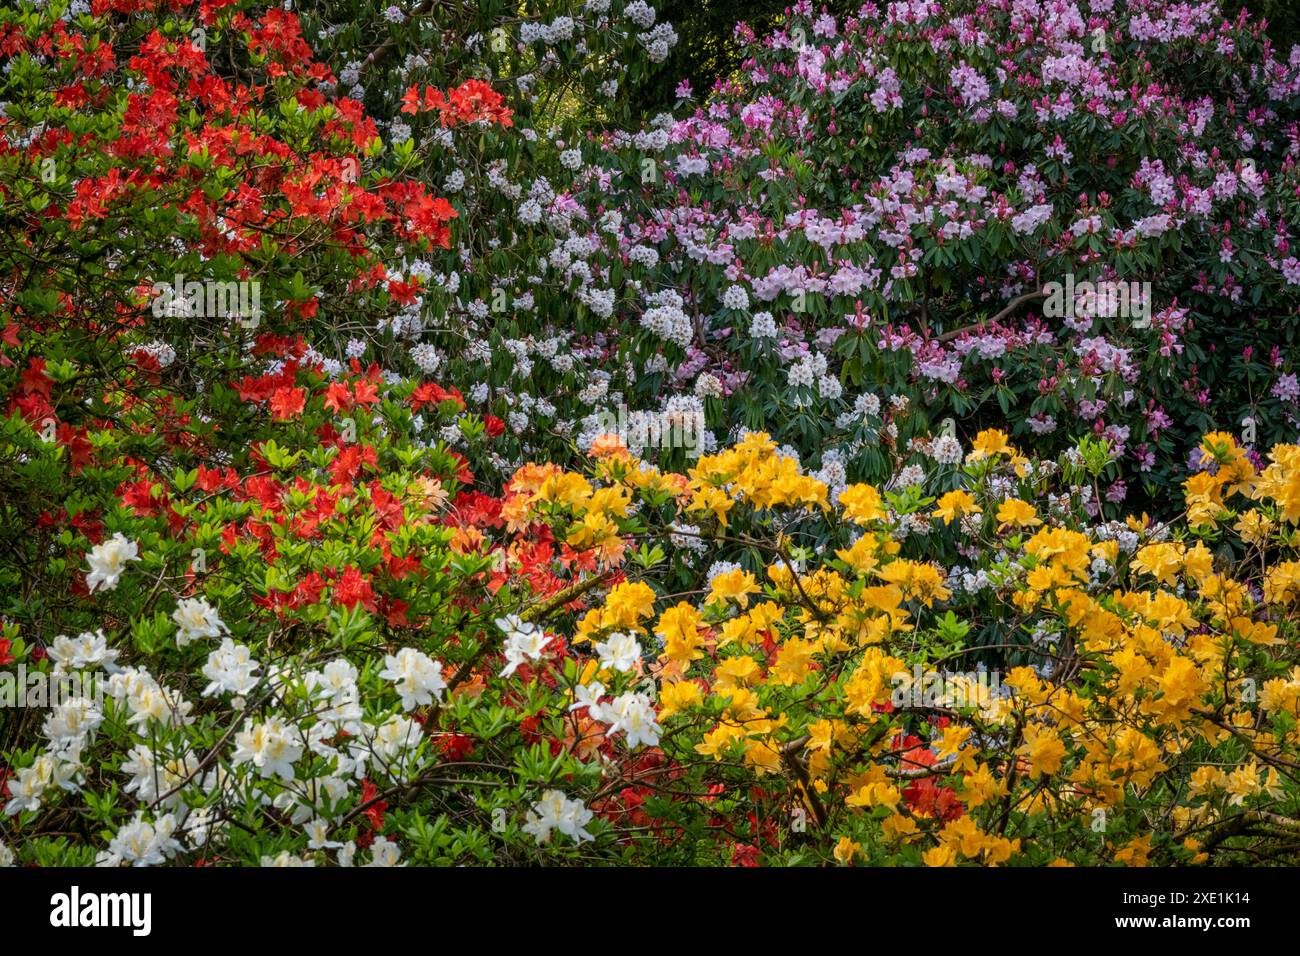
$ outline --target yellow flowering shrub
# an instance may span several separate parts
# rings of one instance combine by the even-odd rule
[[[1173,524],[1092,518],[1069,491],[1072,466],[1026,460],[1000,432],[984,432],[940,494],[850,484],[838,490],[807,474],[765,435],[752,434],[680,475],[663,474],[617,448],[601,450],[588,481],[558,475],[532,485],[528,509],[577,529],[615,527],[626,544],[623,578],[573,624],[577,647],[624,631],[654,644],[645,684],[653,687],[663,733],[658,746],[673,769],[648,787],[667,827],[698,836],[698,820],[726,820],[725,846],[769,862],[950,864],[1168,864],[1294,857],[1300,838],[1300,652],[1300,447],[1276,446],[1260,468],[1228,434],[1206,435],[1202,448],[1206,468],[1185,481],[1186,518]],[[716,558],[707,578],[694,565]]]

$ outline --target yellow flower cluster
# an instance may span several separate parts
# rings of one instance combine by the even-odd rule
[[[735,447],[701,459],[688,476],[665,475],[613,450],[602,453],[598,472],[606,486],[542,469],[519,476],[511,492],[527,499],[521,514],[567,513],[570,544],[611,550],[606,525],[628,517],[634,499],[674,503],[678,514],[766,556],[765,568],[723,568],[703,588],[664,600],[643,580],[618,584],[578,622],[575,641],[597,641],[619,630],[658,638],[659,718],[672,728],[676,758],[745,767],[756,776],[785,782],[790,801],[815,815],[828,857],[846,863],[869,851],[920,863],[1093,862],[1099,844],[1109,860],[1140,865],[1157,852],[1197,863],[1225,843],[1202,839],[1238,813],[1295,798],[1300,788],[1285,772],[1300,757],[1299,560],[1300,447],[1278,446],[1261,472],[1229,435],[1206,435],[1201,452],[1215,465],[1186,480],[1187,525],[1163,529],[1142,518],[1128,521],[1139,546],[1123,552],[1114,534],[1036,506],[1032,490],[992,497],[984,478],[995,473],[1024,478],[1026,463],[999,431],[980,434],[967,459],[968,485],[939,496],[930,515],[944,522],[987,513],[985,550],[997,583],[980,618],[968,620],[1008,662],[995,689],[967,674],[946,679],[937,698],[918,700],[917,674],[974,651],[953,641],[948,573],[918,545],[894,536],[892,508],[871,484],[850,484],[830,504],[826,485],[808,476],[765,435],[751,434]],[[832,545],[791,557],[789,538],[766,520],[776,513],[819,523]],[[1228,533],[1255,553],[1237,566],[1217,553],[1207,535]],[[1053,638],[1039,647],[1024,639],[1030,624]],[[1151,842],[1152,824],[1177,839]],[[1051,854],[1036,836],[1054,834]]]

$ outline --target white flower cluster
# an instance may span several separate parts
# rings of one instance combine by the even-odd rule
[[[115,589],[127,563],[140,560],[137,542],[129,541],[120,531],[108,539],[93,547],[87,558],[89,570],[86,580],[88,590],[92,593],[99,589],[108,590]]]
[[[839,379],[828,373],[827,357],[824,353],[805,353],[797,363],[793,364],[787,371],[787,382],[792,387],[812,388],[815,384],[818,394],[825,399],[837,399],[842,393],[842,386]]]
[[[496,621],[497,626],[505,633],[506,639],[503,652],[507,662],[499,676],[508,677],[527,660],[539,660],[551,639],[545,632],[534,624],[524,621],[517,615],[509,615]]]
[[[404,710],[409,711],[418,706],[427,706],[440,699],[447,685],[442,676],[442,663],[433,660],[425,654],[412,648],[403,648],[395,655],[385,656],[385,668],[378,674],[382,679],[394,682]]]
[[[640,321],[641,326],[659,338],[673,343],[683,348],[691,344],[694,331],[691,319],[684,310],[684,300],[675,290],[668,289],[646,296],[647,307]]]
[[[579,843],[595,839],[585,828],[594,816],[579,799],[569,799],[561,790],[549,789],[543,793],[541,799],[534,803],[527,816],[523,827],[524,831],[534,836],[539,845],[548,843],[554,830]]]

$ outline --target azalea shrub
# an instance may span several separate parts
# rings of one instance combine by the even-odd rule
[[[686,863],[1192,863],[1286,858],[1294,841],[1300,672],[1295,656],[1300,574],[1294,531],[1300,516],[1300,447],[1277,446],[1258,470],[1230,435],[1205,436],[1206,469],[1187,482],[1184,522],[1091,520],[1069,490],[1104,468],[1109,450],[1085,445],[1055,462],[1024,458],[1000,431],[981,432],[959,468],[939,469],[902,493],[854,483],[834,496],[761,432],[701,462],[689,477],[638,463],[613,436],[596,447],[589,477],[552,466],[521,469],[498,500],[446,496],[464,474],[395,467],[368,484],[333,466],[342,450],[267,445],[263,475],[176,474],[171,509],[190,518],[192,537],[167,534],[168,514],[124,507],[87,559],[86,587],[101,595],[108,626],[57,639],[40,655],[15,634],[5,655],[47,673],[102,681],[103,696],[66,699],[44,717],[38,745],[12,752],[7,809],[24,859],[42,863],[244,862],[270,864],[527,861],[548,858]],[[687,534],[737,558],[715,563],[704,591],[669,591],[661,564]],[[791,526],[816,527],[827,543],[816,550],[792,541]]]
[[[1186,517],[1168,524],[1144,516],[1100,522],[1079,505],[1080,489],[1096,482],[1112,451],[1087,441],[1055,461],[1025,458],[1000,431],[981,432],[959,467],[933,469],[904,490],[882,493],[869,484],[852,484],[833,496],[762,433],[700,463],[689,476],[661,476],[616,451],[602,455],[592,503],[614,486],[661,509],[662,532],[634,530],[657,541],[679,537],[682,517],[699,521],[705,540],[738,558],[713,564],[705,589],[654,596],[646,583],[621,585],[578,621],[574,641],[603,648],[628,631],[651,644],[659,699],[660,747],[687,768],[685,787],[725,826],[733,862],[800,863],[1163,864],[1287,860],[1294,854],[1297,670],[1295,524],[1300,515],[1300,447],[1276,446],[1258,470],[1230,434],[1207,434],[1200,447],[1206,468],[1186,482]],[[591,522],[592,504],[538,491],[543,506]],[[580,701],[604,693],[598,675]]]

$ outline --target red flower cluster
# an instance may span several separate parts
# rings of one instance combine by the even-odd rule
[[[438,111],[443,127],[482,121],[493,123],[505,127],[511,127],[513,122],[511,110],[504,103],[504,98],[483,80],[471,79],[452,89],[446,95],[430,86],[425,87],[422,96],[417,86],[411,86],[403,96],[402,112],[413,114],[424,111]]]

